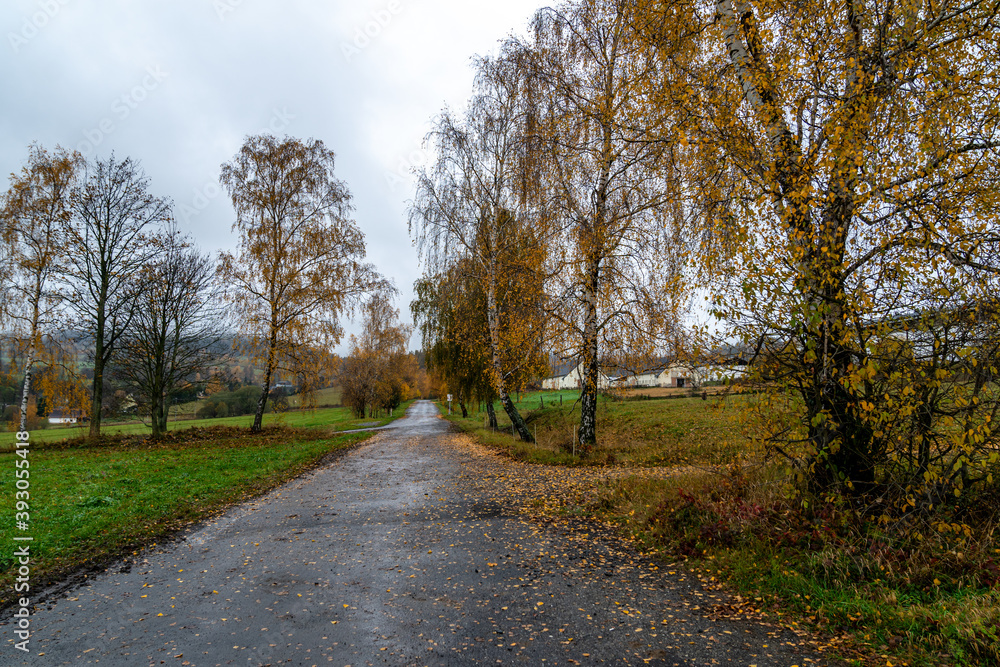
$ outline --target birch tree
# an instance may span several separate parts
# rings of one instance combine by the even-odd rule
[[[362,334],[350,336],[351,353],[342,366],[340,375],[344,402],[352,407],[358,417],[364,417],[367,411],[372,418],[381,409],[391,413],[409,393],[402,376],[404,360],[407,356],[407,344],[413,329],[399,322],[399,310],[395,308],[386,294],[376,294],[363,305]]]
[[[75,204],[72,224],[68,227],[70,296],[68,303],[76,315],[80,329],[87,335],[93,351],[93,377],[91,400],[90,437],[100,436],[106,369],[118,345],[133,319],[143,283],[140,277],[146,265],[162,251],[155,239],[159,232],[172,219],[170,200],[150,195],[148,180],[138,163],[130,158],[119,160],[113,156],[88,165],[85,183]]]
[[[468,402],[485,402],[491,427],[498,427],[494,405],[497,395],[493,375],[492,346],[486,314],[486,293],[469,258],[451,265],[444,273],[422,279],[415,286],[416,298],[410,307],[422,335],[428,366],[446,381],[449,393],[454,394],[465,418]],[[503,368],[510,369],[504,381],[509,389],[520,391],[546,369],[547,365],[538,343],[544,339],[544,313],[536,299],[542,293],[538,270],[526,272],[508,272],[497,286],[502,320],[518,322],[512,331],[502,326],[499,331],[499,356]]]
[[[533,437],[510,396],[512,380],[523,375],[538,356],[544,340],[541,323],[535,315],[540,312],[542,292],[535,288],[546,256],[546,218],[530,207],[533,184],[529,145],[531,118],[527,110],[522,69],[524,63],[516,48],[498,57],[479,60],[475,92],[463,117],[446,112],[439,117],[430,138],[438,157],[433,167],[418,174],[417,194],[410,213],[410,228],[432,274],[444,274],[460,263],[466,278],[482,285],[489,371],[496,394],[523,442],[533,442]]]
[[[447,384],[447,393],[455,396],[464,417],[468,416],[467,402],[475,401],[488,401],[491,426],[496,426],[493,403],[496,399],[490,368],[487,327],[483,317],[485,310],[481,305],[463,297],[465,284],[453,284],[454,272],[450,272],[422,278],[414,286],[415,298],[411,305],[411,313],[421,334],[428,370],[438,375]]]
[[[672,107],[661,105],[655,83],[671,87],[649,41],[642,38],[647,14],[631,0],[582,0],[539,11],[532,24],[533,40],[524,46],[532,52],[531,87],[534,106],[538,109],[537,152],[542,191],[558,221],[561,264],[548,290],[563,355],[576,357],[584,364],[579,439],[585,456],[597,443],[597,391],[601,363],[624,356],[651,358],[674,337],[690,301],[683,273],[689,250],[683,233],[687,216],[677,171],[678,145]],[[656,46],[677,58],[682,47],[669,39]]]
[[[775,445],[802,445],[808,477],[817,488],[837,487],[858,493],[875,492],[898,472],[912,481],[928,505],[987,476],[979,464],[996,441],[997,398],[989,388],[997,366],[996,347],[984,332],[996,330],[1000,236],[996,224],[1000,101],[1000,5],[995,1],[881,4],[859,0],[842,3],[719,0],[704,8],[704,63],[687,95],[698,156],[698,183],[725,186],[704,188],[715,205],[705,218],[712,236],[739,240],[719,262],[717,312],[772,360],[771,376],[797,392],[804,408],[798,429],[773,432]]]
[[[222,166],[221,181],[230,196],[237,217],[232,229],[238,234],[238,251],[221,253],[220,275],[231,287],[227,296],[251,342],[249,351],[265,371],[252,431],[260,431],[271,383],[275,373],[283,370],[297,376],[310,376],[311,350],[333,348],[343,336],[339,315],[356,305],[363,295],[388,287],[371,266],[362,262],[365,255],[364,235],[350,216],[352,209],[349,187],[334,175],[335,155],[320,141],[260,135],[249,137],[233,160]]]
[[[69,265],[69,252],[67,233],[73,213],[73,200],[83,166],[83,159],[79,154],[60,149],[50,153],[38,145],[33,145],[26,163],[19,176],[12,176],[11,184],[3,203],[2,220],[10,246],[9,255],[13,271],[12,290],[7,310],[24,351],[19,431],[26,431],[33,368],[45,351],[45,340],[54,345],[53,335],[66,329],[67,323],[63,306],[66,293],[63,280]]]

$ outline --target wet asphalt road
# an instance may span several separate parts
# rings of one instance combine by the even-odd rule
[[[813,653],[799,653],[797,637],[752,622],[711,620],[703,614],[713,596],[688,574],[631,554],[619,544],[535,520],[507,491],[519,465],[486,455],[451,430],[430,402],[419,402],[389,430],[337,460],[166,545],[156,547],[69,592],[54,596],[34,615],[29,657],[13,649],[11,625],[1,625],[0,665],[214,666],[219,665],[535,665],[610,664],[799,666],[829,664]]]

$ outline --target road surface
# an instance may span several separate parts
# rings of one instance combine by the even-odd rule
[[[797,636],[760,623],[719,619],[708,612],[725,597],[685,570],[642,558],[614,538],[593,536],[585,523],[569,529],[564,522],[541,520],[532,498],[558,479],[559,470],[511,462],[488,453],[451,429],[430,402],[417,402],[395,426],[329,464],[166,545],[157,546],[68,592],[56,594],[38,609],[32,623],[31,655],[14,650],[10,620],[1,626],[0,665],[212,666],[229,665],[353,666],[370,665],[749,665],[785,667],[828,664]]]

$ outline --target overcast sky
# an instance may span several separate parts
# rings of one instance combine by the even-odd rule
[[[472,87],[471,57],[495,51],[500,39],[522,30],[543,0],[507,0],[500,2],[437,0],[5,0],[0,3],[2,119],[0,126],[0,171],[4,176],[20,169],[32,140],[51,150],[57,145],[82,151],[87,157],[130,156],[141,161],[155,194],[172,198],[180,225],[205,249],[213,252],[233,247],[231,204],[217,183],[220,165],[234,156],[246,135],[266,131],[321,140],[338,155],[337,174],[354,193],[355,218],[367,237],[369,259],[402,290],[397,304],[408,321],[412,285],[421,271],[406,228],[406,206],[414,191],[408,169],[426,158],[420,148],[431,118],[445,106],[462,107]]]

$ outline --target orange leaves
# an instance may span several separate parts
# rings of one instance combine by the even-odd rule
[[[333,176],[334,154],[319,140],[305,142],[292,138],[278,139],[269,135],[250,136],[234,159],[222,167],[221,181],[230,195],[237,217],[234,228],[241,235],[239,252],[223,254],[220,275],[232,286],[227,296],[240,314],[244,330],[255,343],[251,352],[264,369],[268,382],[276,369],[285,368],[310,379],[318,374],[310,350],[326,349],[339,342],[342,332],[337,320],[345,310],[355,306],[364,294],[374,291],[393,291],[370,265],[361,263],[365,255],[364,235],[351,218],[351,196],[345,184]],[[263,401],[254,426],[259,429]]]

